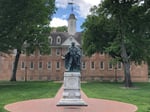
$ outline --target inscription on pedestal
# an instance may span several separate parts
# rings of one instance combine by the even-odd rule
[[[59,102],[57,105],[60,106],[67,105],[76,106],[74,105],[83,106],[87,106],[87,104],[81,99],[80,86],[80,72],[65,72],[64,75],[64,86],[63,97]]]
[[[79,79],[76,77],[65,77],[66,79],[64,83],[64,88],[71,89],[79,89],[79,83],[78,85]]]

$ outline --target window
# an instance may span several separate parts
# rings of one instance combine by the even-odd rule
[[[43,68],[43,64],[41,60],[38,64],[38,68],[41,69]]]
[[[57,70],[60,69],[60,62],[56,62],[56,68]]]
[[[30,69],[33,70],[34,68],[34,63],[32,62],[30,62]]]
[[[52,44],[53,40],[51,36],[49,36],[48,39],[50,46]]]
[[[122,64],[123,63],[119,62],[117,64],[117,69],[122,69]]]
[[[102,60],[100,63],[100,69],[103,70],[104,70],[104,62]]]
[[[59,35],[57,38],[57,39],[56,43],[59,44],[61,43],[61,39]]]
[[[58,47],[56,50],[56,55],[59,56],[60,56],[60,49]]]
[[[25,62],[22,61],[21,64],[21,69],[25,69]]]
[[[99,54],[101,55],[99,56],[104,56],[104,52],[101,51]]]
[[[91,62],[91,69],[95,69],[95,63],[93,62]]]
[[[109,70],[112,70],[113,69],[113,65],[112,62],[109,62],[108,67]]]
[[[47,69],[51,69],[51,62],[49,62],[51,61],[47,62]]]
[[[82,69],[86,69],[86,64],[83,60],[82,65]]]

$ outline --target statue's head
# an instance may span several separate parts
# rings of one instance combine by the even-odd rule
[[[71,45],[74,46],[75,46],[75,42],[72,42]]]

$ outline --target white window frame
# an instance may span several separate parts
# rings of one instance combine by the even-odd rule
[[[59,36],[57,36],[56,42],[57,44],[61,44],[61,37]]]
[[[99,63],[100,70],[104,70],[105,69],[105,64],[104,64],[104,61],[101,61]],[[103,65],[101,66],[102,63]],[[103,66],[103,67],[102,67]]]
[[[108,62],[108,70],[113,70],[113,66],[112,62]],[[110,64],[112,67],[110,69]]]
[[[34,63],[32,60],[30,63],[30,70],[34,70]],[[31,63],[32,65],[33,67],[31,67]]]
[[[60,48],[56,48],[56,56],[60,56],[61,54],[61,49]]]
[[[21,61],[21,70],[25,70],[26,64],[24,61]]]
[[[99,52],[100,57],[101,56],[104,56],[105,53],[103,52]]]
[[[51,61],[48,61],[47,64],[47,69],[50,70],[52,69],[52,65]],[[49,66],[50,66],[50,67],[49,68]]]
[[[86,62],[84,61],[82,61],[82,69],[85,70],[86,68]]]
[[[38,64],[38,68],[39,70],[43,69],[43,61],[39,61]]]
[[[96,62],[92,61],[91,60],[90,65],[91,70],[95,70],[95,63]],[[93,69],[93,65],[94,63],[94,67]]]
[[[122,70],[122,63],[120,62],[117,63],[117,68],[118,70]],[[120,68],[119,66],[120,63]]]
[[[50,35],[48,38],[50,45],[52,44],[53,40],[53,39]]]
[[[61,68],[61,62],[60,61],[56,61],[56,70],[60,70]],[[59,68],[58,68],[57,64],[58,65],[59,62]]]

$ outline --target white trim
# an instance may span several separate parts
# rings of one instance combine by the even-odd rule
[[[80,45],[77,41],[73,36],[70,36],[69,38],[65,40],[62,44],[62,46],[70,46],[72,42],[74,42],[76,46],[80,46]]]
[[[25,70],[26,64],[24,61],[21,61],[21,70]],[[24,62],[24,66],[23,68],[23,64]]]
[[[108,70],[113,70],[113,64],[110,62],[108,62]],[[110,67],[110,63],[112,67],[111,69]]]
[[[96,62],[92,61],[90,63],[90,68],[91,70],[95,70],[95,63]],[[94,63],[94,68],[92,68],[92,64]]]
[[[48,39],[50,46],[52,44],[53,40],[54,39],[50,36],[49,35]]]
[[[100,70],[104,70],[105,69],[105,65],[104,61],[100,61],[99,64],[99,66]],[[102,69],[101,65],[103,62],[103,66],[102,64],[103,68]]]
[[[61,44],[61,37],[59,36],[57,36],[56,40],[56,44]],[[59,41],[58,42],[58,40],[59,40]]]
[[[34,70],[34,62],[32,60],[30,63],[30,70]],[[33,64],[33,68],[31,68],[31,64]]]
[[[86,70],[86,62],[84,61],[82,61],[82,70]],[[84,63],[84,68],[83,66]]]
[[[61,68],[61,62],[60,61],[56,61],[55,65],[56,63],[56,70],[60,70]],[[59,63],[59,68],[57,68],[57,64]]]
[[[43,69],[43,61],[38,61],[38,69],[41,70]]]
[[[117,65],[117,70],[122,70],[122,63],[120,62],[118,62]],[[120,63],[120,67],[119,68],[119,63]]]
[[[56,48],[56,56],[60,56],[61,54],[61,49],[60,48]]]
[[[99,52],[100,57],[101,56],[104,56],[105,53],[103,52]]]
[[[53,62],[49,61],[47,63],[47,69],[50,70],[52,69],[52,63]],[[49,66],[50,66],[50,67],[49,68]]]

